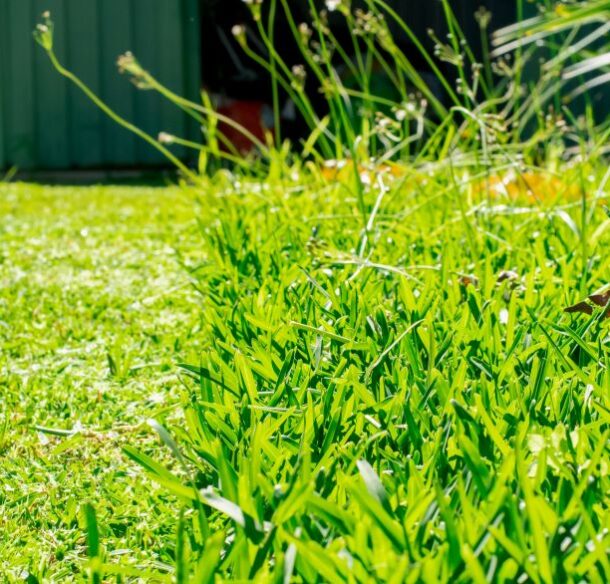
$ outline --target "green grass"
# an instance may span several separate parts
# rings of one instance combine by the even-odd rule
[[[266,182],[209,180],[194,223],[193,205],[179,189],[2,187],[2,422],[1,517],[0,568],[8,581],[71,581],[98,581],[417,582],[607,582],[610,519],[608,327],[601,314],[567,316],[562,310],[608,282],[608,218],[594,195],[601,176],[593,169],[576,167],[563,173],[564,184],[582,188],[585,200],[552,204],[472,200],[467,178],[438,169],[426,179],[388,181],[388,189],[365,188],[363,201],[351,196],[346,183],[321,184],[304,174]]]
[[[278,117],[279,89],[291,97],[311,134],[304,144],[283,144],[253,140],[257,151],[244,160],[228,146],[208,95],[201,104],[183,99],[158,82],[129,52],[118,63],[138,86],[159,92],[198,121],[205,137],[201,145],[162,133],[157,141],[114,112],[56,59],[51,15],[45,14],[34,35],[57,71],[83,91],[107,115],[166,155],[180,169],[185,191],[33,191],[31,187],[5,187],[6,220],[2,229],[5,281],[3,453],[2,530],[8,533],[0,553],[8,579],[122,581],[335,583],[610,582],[610,386],[607,308],[588,306],[580,314],[563,311],[608,284],[610,220],[602,202],[610,175],[603,159],[608,126],[596,126],[591,108],[580,118],[562,105],[576,31],[547,45],[546,66],[538,62],[538,50],[513,46],[514,59],[492,62],[486,41],[483,62],[478,63],[447,0],[441,3],[450,35],[434,39],[434,56],[383,0],[367,0],[368,12],[350,12],[345,2],[335,6],[353,35],[353,57],[338,43],[311,1],[314,31],[297,26],[287,0],[271,0],[269,15],[250,2],[261,43],[255,46],[239,26],[235,31],[245,53],[270,73]],[[281,10],[330,109],[318,118],[297,71],[289,68],[273,43],[275,12]],[[396,43],[391,28],[403,30],[432,69],[442,96],[431,90]],[[369,86],[375,68],[381,68],[397,92],[396,101],[375,97]],[[172,155],[171,143],[200,151],[198,171],[186,167]],[[189,192],[199,197],[197,230],[182,199]],[[337,176],[317,170],[331,157],[348,164]],[[497,192],[508,169],[514,178],[503,198]],[[356,88],[341,80],[339,62],[351,73]],[[495,41],[501,44],[519,34],[509,27]],[[446,78],[436,59],[455,68]],[[540,18],[521,26],[537,28]]]
[[[0,185],[0,533],[0,580],[11,582],[35,581],[54,582],[82,581],[86,552],[83,507],[89,501],[97,508],[104,543],[121,564],[147,571],[171,560],[175,527],[165,516],[174,514],[166,499],[142,479],[141,472],[122,455],[121,446],[126,443],[151,444],[150,434],[141,424],[149,417],[173,417],[182,390],[174,363],[196,349],[199,308],[181,263],[199,251],[200,243],[191,206],[177,189],[143,188],[46,188],[30,185]],[[52,431],[75,432],[70,436],[57,436]]]
[[[562,309],[607,282],[608,219],[593,197],[599,176],[581,180],[583,169],[565,170],[563,181],[581,186],[585,201],[548,205],[469,201],[467,181],[438,170],[423,184],[409,179],[393,183],[387,192],[369,188],[364,203],[369,215],[364,230],[358,202],[343,185],[295,184],[240,185],[233,195],[211,202],[204,220],[206,260],[197,274],[203,301],[203,357],[186,368],[194,378],[184,426],[163,437],[182,465],[172,474],[131,448],[127,452],[159,483],[180,498],[185,509],[179,581],[188,581],[189,564],[196,566],[192,582],[213,582],[213,572],[231,581],[360,582],[508,582],[607,581],[610,519],[608,328],[597,313],[585,317],[565,315]]]

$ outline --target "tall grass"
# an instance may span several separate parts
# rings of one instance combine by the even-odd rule
[[[351,12],[345,2],[334,3],[353,32],[354,60],[335,42],[325,13],[310,3],[314,26],[293,22],[288,1],[277,0],[266,13],[259,2],[250,3],[265,53],[256,52],[242,28],[234,30],[245,52],[271,73],[275,106],[283,89],[293,100],[312,132],[302,145],[281,145],[281,128],[246,162],[221,149],[220,118],[205,95],[201,105],[175,96],[129,56],[120,62],[137,83],[163,94],[201,122],[207,142],[199,146],[207,207],[201,218],[202,262],[191,270],[192,283],[201,293],[201,333],[207,344],[198,362],[181,365],[187,393],[183,426],[168,430],[158,422],[150,423],[176,458],[176,468],[166,468],[133,445],[124,450],[178,500],[175,580],[182,582],[246,581],[269,582],[603,582],[609,580],[609,388],[606,309],[589,307],[587,318],[564,316],[563,309],[606,281],[609,222],[601,207],[607,179],[594,138],[556,105],[562,82],[548,68],[525,88],[524,67],[538,50],[523,45],[514,58],[477,62],[447,1],[443,1],[450,36],[437,41],[433,55],[383,0],[367,0],[368,12]],[[273,43],[274,16],[283,9],[308,68],[327,97],[329,113],[321,118],[303,88],[302,72],[290,69]],[[434,93],[393,39],[387,20],[394,20],[435,72],[443,94]],[[370,91],[371,59],[380,62],[401,98],[388,104]],[[57,68],[47,21],[37,34]],[[359,87],[347,86],[337,72],[337,60],[352,72]],[[95,576],[113,570],[110,560],[96,553]],[[322,167],[329,158],[340,168],[329,175]],[[222,156],[234,162],[231,172],[219,169]],[[446,76],[441,61],[454,67],[454,76]],[[566,51],[567,39],[549,50]],[[478,16],[485,35],[487,22],[483,12]]]
[[[433,33],[433,52],[384,0],[366,0],[366,9],[352,12],[347,1],[327,4],[340,14],[352,36],[352,47],[341,47],[330,25],[328,9],[319,10],[317,2],[310,0],[311,23],[297,23],[287,0],[273,0],[267,3],[249,2],[260,43],[250,43],[245,25],[235,25],[233,32],[246,55],[269,73],[273,89],[275,132],[264,144],[245,128],[214,110],[211,98],[204,93],[200,104],[177,95],[154,78],[129,52],[118,59],[119,71],[128,74],[137,87],[157,91],[195,119],[202,129],[201,145],[161,132],[158,141],[119,117],[58,61],[53,49],[53,24],[48,14],[34,34],[59,72],[80,87],[107,115],[160,150],[192,182],[195,176],[166,147],[173,142],[200,151],[199,171],[214,172],[222,159],[251,173],[255,167],[266,173],[274,160],[291,153],[299,160],[312,160],[319,165],[326,160],[351,160],[357,163],[382,165],[391,161],[417,165],[459,157],[461,164],[494,164],[515,162],[506,145],[518,143],[522,157],[539,158],[550,131],[542,121],[561,89],[555,69],[545,68],[544,73],[528,80],[521,79],[527,64],[536,57],[536,49],[527,43],[505,46],[502,52],[523,46],[514,59],[491,60],[487,42],[490,16],[483,11],[476,14],[482,37],[482,61],[478,60],[447,0],[442,1],[449,33],[444,39]],[[290,99],[311,132],[300,144],[283,145],[280,120],[281,94]],[[289,27],[302,57],[302,65],[290,66],[272,42],[280,13]],[[436,79],[433,88],[402,51],[392,32],[391,24],[409,41]],[[244,161],[221,130],[222,123],[239,132],[255,146],[254,160]],[[381,70],[398,98],[376,95],[371,88],[374,65]],[[325,96],[329,111],[320,112],[305,89],[307,75]],[[562,62],[569,45],[569,39],[548,49],[557,55],[551,62]],[[498,40],[508,39],[518,28],[508,29]],[[349,84],[342,71],[349,72]]]

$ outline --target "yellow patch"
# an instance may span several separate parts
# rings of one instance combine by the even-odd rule
[[[542,202],[546,203],[561,200],[578,200],[581,196],[581,190],[575,185],[567,182],[549,172],[540,170],[533,170],[520,173],[513,170],[500,174],[493,174],[486,178],[476,180],[469,184],[469,191],[474,200],[479,200],[487,198],[525,203]],[[371,184],[377,181],[378,177],[390,181],[408,176],[418,184],[426,182],[425,174],[398,163],[388,162],[380,165],[358,165],[358,172],[362,181]],[[338,181],[345,182],[351,180],[354,175],[354,163],[348,159],[343,161],[327,161],[320,170],[321,177],[327,181]]]
[[[407,173],[407,167],[392,162],[388,162],[380,165],[372,165],[358,164],[358,172],[362,180],[369,181],[376,179],[379,176],[386,176],[394,179],[404,177]],[[354,165],[352,160],[336,161],[327,161],[320,170],[323,179],[329,181],[344,181],[353,178],[354,174]]]
[[[510,171],[503,175],[495,174],[486,179],[481,179],[472,185],[472,193],[476,198],[489,196],[495,199],[505,199],[522,202],[552,202],[556,200],[573,200],[580,197],[580,191],[575,185],[567,183],[550,173],[542,171],[529,171],[521,173]]]

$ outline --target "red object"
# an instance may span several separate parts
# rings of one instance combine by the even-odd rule
[[[269,107],[263,102],[258,101],[236,100],[232,100],[218,108],[218,113],[223,115],[231,119],[249,132],[261,142],[265,143],[265,133],[271,129],[265,124],[265,110]],[[247,154],[255,147],[252,141],[241,132],[227,123],[219,122],[219,130],[225,137],[235,148],[240,154]],[[226,151],[227,147],[221,143],[222,148]]]

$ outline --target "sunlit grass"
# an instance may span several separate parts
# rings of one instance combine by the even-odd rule
[[[582,117],[563,107],[562,90],[578,55],[569,50],[579,31],[548,43],[548,16],[500,32],[495,61],[487,40],[490,14],[478,11],[483,56],[479,62],[447,0],[441,3],[449,35],[432,34],[433,53],[384,0],[366,0],[367,11],[351,11],[348,2],[326,2],[352,33],[353,54],[337,43],[325,13],[309,2],[312,26],[295,22],[288,0],[271,0],[266,7],[251,1],[252,31],[236,25],[233,33],[247,55],[269,73],[276,126],[263,143],[218,114],[205,91],[200,104],[185,100],[157,81],[129,52],[118,63],[139,87],[159,92],[195,119],[203,131],[201,145],[162,132],[156,140],[115,113],[57,59],[52,18],[47,12],[34,35],[56,69],[118,123],[161,151],[180,170],[183,188],[149,193],[103,190],[76,193],[7,188],[5,331],[6,408],[2,446],[7,453],[6,529],[19,535],[4,544],[10,577],[72,578],[192,582],[606,582],[610,580],[609,375],[607,309],[609,219],[604,204],[610,174],[604,161],[608,128],[597,124],[589,103]],[[281,91],[311,132],[300,144],[283,143],[279,121]],[[306,66],[289,67],[273,41],[276,15],[282,13]],[[434,91],[395,41],[398,28],[436,77]],[[228,125],[252,142],[253,151],[242,159],[222,132]],[[369,88],[375,67],[394,85],[395,98],[373,95]],[[173,143],[198,150],[198,170],[187,168],[169,149]],[[303,83],[308,74],[326,98],[327,112],[316,111]],[[196,198],[198,237],[189,229],[182,194]],[[537,43],[512,42],[526,28]],[[558,16],[581,14],[574,6]]]
[[[15,535],[2,541],[2,569],[13,579],[25,571],[40,579],[77,579],[89,565],[91,574],[130,578],[211,582],[215,573],[232,580],[359,581],[438,581],[583,579],[602,581],[608,576],[608,411],[607,327],[600,309],[589,315],[567,315],[563,310],[607,283],[608,220],[597,194],[603,172],[575,167],[560,174],[567,193],[516,201],[509,193],[482,196],[480,179],[439,169],[420,181],[381,174],[364,190],[363,209],[346,181],[293,172],[262,182],[219,175],[194,192],[204,204],[197,209],[179,189],[49,189],[27,186],[3,186],[2,377],[3,528]],[[91,545],[92,517],[97,517],[100,547]],[[150,420],[169,450],[154,446]]]
[[[83,504],[93,501],[103,522],[102,538],[124,564],[149,569],[156,562],[170,562],[174,528],[163,516],[165,505],[138,477],[138,471],[120,455],[120,446],[127,443],[151,444],[141,423],[149,416],[172,415],[180,393],[174,364],[178,355],[192,355],[198,342],[192,333],[199,323],[198,302],[194,297],[176,252],[190,256],[201,244],[192,217],[192,204],[184,201],[178,189],[120,188],[49,188],[32,185],[0,185],[0,199],[0,532],[0,581],[60,582],[81,581],[85,555]]]
[[[182,502],[179,572],[185,580],[212,582],[214,573],[230,580],[332,582],[568,581],[575,578],[603,582],[608,576],[608,452],[609,378],[607,366],[607,327],[599,310],[584,318],[563,313],[566,306],[607,283],[608,221],[596,194],[602,174],[574,168],[563,173],[564,198],[551,181],[552,202],[544,201],[544,181],[537,183],[538,200],[473,196],[472,184],[440,170],[423,181],[389,181],[365,190],[367,220],[363,223],[357,201],[346,195],[346,184],[311,181],[304,175],[296,182],[242,183],[211,202],[201,218],[204,260],[195,274],[202,301],[202,355],[182,367],[192,379],[184,426],[171,425],[171,435],[155,426],[180,465],[173,474],[130,445],[125,451]],[[574,202],[572,189],[578,189],[582,200]]]

